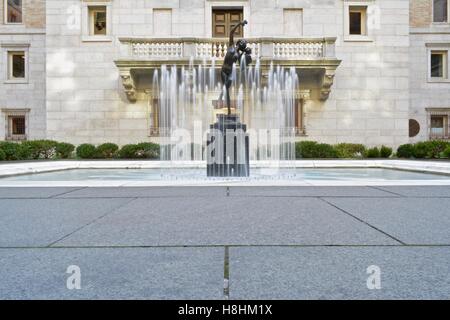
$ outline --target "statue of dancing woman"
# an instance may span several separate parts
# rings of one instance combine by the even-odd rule
[[[244,27],[248,23],[245,19],[244,21],[235,26],[231,31],[230,34],[228,47],[221,72],[222,85],[225,87],[226,104],[228,109],[228,115],[231,115],[231,107],[230,90],[232,83],[232,77],[233,65],[237,62],[241,63],[242,59],[245,59],[246,66],[250,65],[252,61],[251,55],[253,51],[246,45],[248,45],[247,41],[243,39],[238,40],[235,46],[234,41],[234,35],[237,30],[240,26]],[[220,96],[219,101],[223,101],[223,90]]]

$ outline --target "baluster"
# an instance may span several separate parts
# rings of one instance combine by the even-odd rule
[[[200,46],[202,45],[197,43],[196,46],[196,57],[200,57]]]
[[[151,57],[151,45],[150,43],[146,43],[145,46],[145,55],[147,58]]]
[[[228,48],[228,46],[225,42],[223,45],[223,49],[221,58],[225,58]]]

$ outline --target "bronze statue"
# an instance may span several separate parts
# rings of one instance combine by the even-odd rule
[[[251,48],[247,47],[247,41],[243,39],[238,40],[235,46],[234,41],[234,35],[237,30],[240,26],[244,27],[244,26],[249,23],[245,20],[232,28],[230,33],[228,49],[226,54],[221,72],[222,83],[225,88],[226,100],[228,111],[228,115],[231,115],[231,104],[230,93],[229,91],[232,84],[232,77],[233,65],[237,62],[241,63],[244,58],[247,66],[252,62],[251,54],[252,52]],[[219,101],[223,101],[223,91],[220,96]]]

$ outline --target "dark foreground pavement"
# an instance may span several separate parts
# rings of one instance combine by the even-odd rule
[[[450,299],[450,187],[285,187],[125,188],[0,188],[0,299],[86,299],[116,298],[135,299],[332,299]],[[81,290],[68,290],[67,283],[69,266],[78,266],[81,273]],[[368,289],[368,270],[380,270],[381,289]]]

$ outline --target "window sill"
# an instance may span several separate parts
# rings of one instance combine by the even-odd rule
[[[432,22],[431,26],[432,25],[434,27],[450,27],[450,22]]]
[[[82,42],[111,42],[113,41],[113,37],[111,36],[82,36]]]
[[[4,82],[6,84],[27,84],[30,82],[26,79],[9,79]]]
[[[7,141],[25,141],[27,140],[27,136],[25,135],[20,135],[15,136],[9,136],[4,139]]]
[[[448,136],[431,136],[430,135],[429,140],[450,140],[450,136],[446,135]]]
[[[450,79],[446,78],[429,78],[427,82],[430,83],[450,83]]]
[[[361,35],[362,36],[356,35],[345,35],[344,38],[344,42],[371,42],[375,41],[369,36],[367,36]]]

